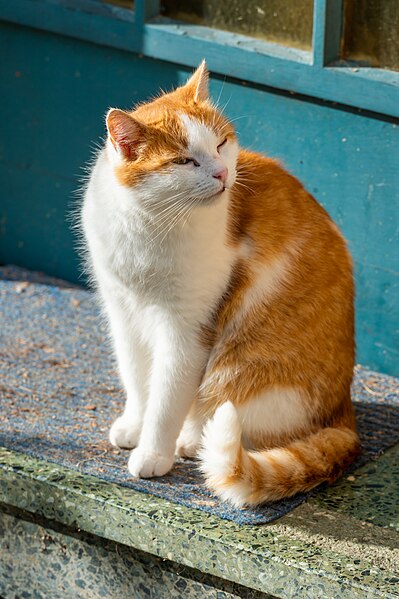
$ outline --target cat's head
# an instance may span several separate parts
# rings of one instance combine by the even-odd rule
[[[108,132],[107,153],[114,166],[117,179],[123,186],[141,191],[151,204],[151,198],[187,198],[201,205],[216,201],[235,182],[238,145],[233,127],[211,102],[208,95],[208,73],[204,61],[185,85],[170,93],[163,94],[154,100],[140,105],[131,112],[111,108],[107,115],[107,126]]]

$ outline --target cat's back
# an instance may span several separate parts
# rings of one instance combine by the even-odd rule
[[[263,385],[318,385],[325,390],[332,403],[348,400],[354,360],[354,333],[352,261],[343,236],[326,212],[295,177],[288,173],[278,162],[248,151],[242,151],[239,156],[236,181],[231,197],[230,242],[236,249],[237,259],[231,282],[230,290],[215,319],[215,339],[220,341],[220,363],[228,359],[228,352],[236,355],[238,347],[247,363],[268,364]]]
[[[237,165],[237,177],[233,192],[235,207],[239,209],[248,221],[263,218],[271,223],[272,217],[280,216],[284,218],[288,226],[298,225],[307,221],[310,215],[314,219],[317,226],[325,222],[330,226],[332,221],[328,214],[296,177],[286,170],[279,161],[260,154],[246,150],[240,150]]]
[[[346,272],[351,279],[352,261],[342,234],[326,211],[304,187],[302,183],[285,169],[278,161],[248,150],[240,150],[237,167],[237,179],[232,191],[231,206],[230,239],[233,244],[239,244],[248,239],[254,250],[252,258],[266,262],[282,252],[292,251],[311,263],[317,264],[319,270],[337,268]]]
[[[239,257],[239,271],[245,273],[245,283],[240,283],[245,293],[232,295],[232,303],[240,297],[244,298],[244,314],[252,310],[254,327],[259,330],[259,318],[264,317],[267,321],[269,341],[273,329],[277,346],[283,339],[296,339],[297,344],[306,346],[304,353],[318,360],[318,352],[325,353],[325,363],[336,357],[337,347],[345,359],[349,381],[353,362],[353,308],[354,290],[351,257],[342,234],[324,209],[306,190],[299,180],[290,174],[276,161],[248,151],[241,151],[237,171],[237,181],[232,194],[232,206],[230,226],[230,239],[237,249]]]

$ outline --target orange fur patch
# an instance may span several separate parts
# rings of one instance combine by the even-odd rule
[[[214,492],[250,504],[275,500],[309,490],[324,481],[333,482],[360,451],[350,393],[354,362],[354,331],[352,262],[343,239],[325,211],[293,176],[287,173],[277,162],[251,152],[240,151],[237,182],[232,191],[230,210],[229,244],[236,248],[245,243],[246,257],[241,252],[228,289],[211,321],[203,325],[201,339],[212,347],[212,354],[201,384],[199,399],[205,414],[210,417],[217,407],[229,401],[238,406],[274,387],[294,387],[301,390],[309,417],[309,426],[296,431],[289,430],[274,436],[260,434],[258,429],[249,440],[250,446],[260,450],[257,461],[248,452],[247,471],[237,475],[243,468],[243,454],[239,452],[236,473],[208,482]],[[256,282],[256,275],[262,268],[267,269],[281,256],[289,256],[289,268],[282,284],[266,302],[260,301],[240,319],[244,299]],[[283,448],[276,456],[264,449],[271,447]],[[225,372],[235,373],[226,380]]]
[[[207,404],[207,394],[211,399],[210,413],[215,410],[214,397],[218,397],[217,406],[229,400],[237,404],[246,401],[263,390],[277,385],[282,387],[293,386],[304,390],[316,426],[330,425],[337,422],[353,427],[350,387],[354,362],[353,287],[351,261],[342,236],[330,226],[330,219],[322,207],[307,193],[299,182],[274,161],[242,150],[239,160],[238,171],[245,174],[246,184],[255,191],[251,195],[238,185],[234,186],[231,202],[230,243],[236,246],[245,238],[251,241],[252,253],[246,258],[240,258],[236,265],[228,292],[222,299],[213,321],[203,325],[204,339],[213,346],[212,358],[203,377],[200,399]],[[235,319],[248,288],[256,282],[254,273],[268,266],[277,256],[290,253],[290,271],[280,291],[266,303],[259,302],[255,309],[240,320]],[[218,372],[222,373],[227,369],[238,373],[229,382],[218,385]]]

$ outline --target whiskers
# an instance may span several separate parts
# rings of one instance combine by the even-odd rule
[[[241,187],[246,190],[251,194],[254,194],[254,189],[250,187],[246,184],[239,180],[238,176],[235,181],[234,186],[238,186]]]
[[[238,186],[244,189],[250,193],[250,194],[254,194],[255,192],[253,185],[257,181],[259,180],[255,173],[251,173],[246,170],[242,171],[238,168],[236,172],[236,178],[234,186]]]
[[[156,243],[161,246],[170,233],[178,228],[183,229],[189,220],[195,208],[200,205],[200,200],[194,198],[190,196],[185,192],[181,192],[165,200],[161,200],[156,203],[152,203],[151,210],[153,214],[151,218],[151,243],[158,242]],[[158,208],[162,208],[159,212]]]

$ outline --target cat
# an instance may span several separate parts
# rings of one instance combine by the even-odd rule
[[[127,467],[133,477],[163,476],[172,468],[176,456],[197,457],[208,487],[219,497],[237,506],[254,505],[307,491],[325,481],[333,482],[360,452],[350,391],[354,362],[354,331],[352,262],[343,237],[324,209],[277,161],[239,147],[233,126],[209,98],[207,69],[204,61],[184,85],[138,106],[130,112],[110,108],[106,118],[108,138],[92,170],[83,202],[82,224],[88,249],[89,263],[109,322],[119,370],[127,395],[124,411],[111,426],[110,439],[113,446],[132,449]]]

